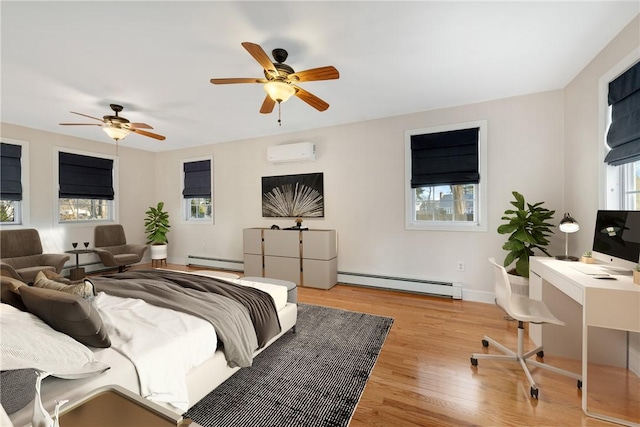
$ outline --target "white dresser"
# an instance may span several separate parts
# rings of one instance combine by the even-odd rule
[[[329,289],[337,283],[337,234],[335,230],[274,230],[266,228],[249,228],[243,230],[244,266],[244,275],[265,277],[291,281],[297,285],[325,289]]]

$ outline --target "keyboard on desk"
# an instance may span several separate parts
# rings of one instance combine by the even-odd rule
[[[625,269],[612,267],[601,265],[594,265],[577,263],[577,264],[570,266],[575,270],[587,275],[593,276],[614,275],[632,275],[631,271]]]

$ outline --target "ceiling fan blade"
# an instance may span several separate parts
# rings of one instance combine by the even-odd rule
[[[268,114],[272,112],[274,108],[275,104],[275,100],[271,99],[269,95],[267,95],[264,100],[260,110],[260,113],[264,114]]]
[[[277,69],[262,48],[262,47],[256,44],[248,42],[243,42],[242,45],[252,56],[266,71],[275,76],[279,76]]]
[[[296,80],[301,82],[337,79],[339,78],[339,72],[335,67],[331,66],[326,66],[302,71],[291,74],[287,77],[290,79]]]
[[[129,123],[129,126],[133,128],[144,129],[152,129],[154,128],[149,125],[144,123]]]
[[[216,78],[209,80],[213,84],[225,84],[248,83],[266,83],[268,80],[261,78],[220,78],[214,79]]]
[[[329,108],[329,104],[324,101],[316,96],[305,90],[299,87],[294,85],[296,91],[295,95],[303,101],[310,105],[312,107],[320,111],[324,111]]]
[[[102,118],[98,118],[84,114],[71,111],[71,113],[79,115],[96,120],[103,122],[103,120]]]
[[[164,140],[167,138],[166,137],[161,135],[141,130],[142,129],[133,128],[128,129],[132,132],[140,134],[149,137],[159,140]]]
[[[63,125],[80,126],[102,126],[102,124],[95,123],[59,123],[59,125]]]

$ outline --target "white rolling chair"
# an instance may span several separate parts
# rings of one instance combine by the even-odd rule
[[[494,266],[496,304],[500,307],[512,318],[518,321],[518,344],[517,353],[485,335],[482,341],[483,346],[487,347],[491,344],[500,350],[503,354],[472,353],[471,364],[476,367],[479,359],[491,359],[515,361],[519,362],[531,385],[530,393],[533,398],[538,398],[538,388],[532,377],[527,364],[542,368],[576,379],[578,388],[582,387],[581,375],[533,360],[528,359],[535,354],[539,357],[544,357],[543,346],[539,347],[524,354],[524,322],[535,323],[546,323],[558,325],[565,325],[552,314],[544,302],[532,299],[526,296],[516,294],[512,294],[506,269],[497,263],[494,258],[489,258],[489,262]]]

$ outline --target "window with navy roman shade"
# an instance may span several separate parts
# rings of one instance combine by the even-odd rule
[[[22,146],[13,144],[4,143],[0,143],[0,199],[14,201],[22,201],[22,183],[21,179],[22,171],[21,160]]]
[[[211,198],[211,160],[201,160],[203,161],[184,162],[184,181],[183,198]]]
[[[411,136],[411,188],[427,186],[442,185],[473,184],[478,183],[480,179],[479,168],[479,154],[478,150],[479,128],[465,129]]]
[[[608,103],[611,107],[611,123],[607,135],[607,144],[611,150],[606,155],[605,162],[615,166],[633,162],[640,160],[640,62],[638,62],[609,84]]]
[[[89,199],[114,200],[113,177],[113,160],[90,156],[59,152],[59,198],[63,199]]]

